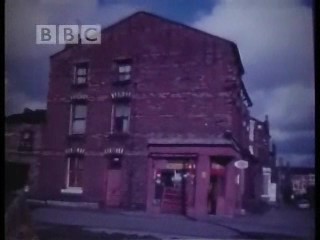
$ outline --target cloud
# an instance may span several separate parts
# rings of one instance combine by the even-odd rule
[[[280,155],[284,156],[294,155],[294,161],[299,162],[299,155],[301,163],[305,162],[305,154],[314,154],[313,140],[314,136],[314,64],[312,10],[305,2],[297,0],[243,0],[239,1],[233,0],[220,0],[212,10],[210,14],[202,15],[192,26],[235,42],[238,46],[245,71],[243,78],[254,105],[251,111],[253,116],[263,119],[265,114],[269,115],[272,137],[279,146]],[[310,145],[301,145],[305,149],[297,149],[298,143],[302,141]],[[291,150],[291,155],[288,155]]]
[[[46,109],[46,102],[44,101],[38,101],[31,98],[27,95],[21,92],[16,92],[11,93],[9,97],[6,100],[6,106],[13,111],[9,113],[15,113],[22,112],[25,108],[34,109],[32,110],[39,109]]]
[[[315,158],[313,154],[284,154],[281,156],[283,160],[283,163],[288,162],[290,163],[290,166],[297,166],[314,167],[315,165]]]

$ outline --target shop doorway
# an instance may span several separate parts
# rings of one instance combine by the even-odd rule
[[[213,175],[210,178],[209,192],[208,197],[208,210],[209,214],[216,214],[217,203],[218,193],[217,188],[218,190],[218,177]]]
[[[217,211],[219,200],[223,199],[225,194],[225,165],[220,164],[216,162],[212,162],[211,165],[210,180],[209,184],[208,197],[208,214],[215,215],[217,214]]]
[[[157,161],[155,170],[156,174],[155,185],[155,201],[159,203],[160,207],[160,212],[165,213],[186,214],[186,210],[187,206],[193,204],[194,191],[193,193],[194,185],[194,171],[195,165],[187,162],[177,161],[173,162],[169,161]]]
[[[118,207],[120,206],[121,198],[122,176],[122,159],[119,157],[113,157],[109,159],[107,171],[106,188],[106,206],[109,207]]]

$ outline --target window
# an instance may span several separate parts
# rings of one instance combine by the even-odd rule
[[[66,187],[69,188],[81,188],[82,186],[83,165],[83,159],[79,157],[70,157],[68,158],[67,169],[67,178]]]
[[[127,133],[129,130],[129,121],[130,109],[128,105],[126,104],[117,104],[115,105],[114,106],[114,116],[113,129],[111,129],[115,132],[120,133]]]
[[[263,195],[268,195],[268,191],[270,179],[270,175],[268,174],[263,174]]]
[[[86,124],[87,106],[84,104],[73,104],[71,110],[71,121],[70,134],[84,134],[85,132]]]
[[[122,82],[127,81],[129,81],[131,78],[131,71],[132,67],[130,62],[126,61],[124,62],[118,62],[118,72],[119,76],[118,81]]]
[[[308,176],[308,179],[309,185],[315,185],[315,175],[311,174]]]
[[[249,150],[252,155],[254,155],[254,153],[253,146],[251,145],[249,145]]]
[[[33,149],[33,132],[29,130],[25,131],[24,130],[21,134],[19,146],[18,150],[19,149],[21,151],[32,151]]]
[[[86,63],[80,63],[82,64],[77,64],[75,67],[75,73],[74,84],[77,85],[82,85],[87,83],[88,73],[88,64]]]

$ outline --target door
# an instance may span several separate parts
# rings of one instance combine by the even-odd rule
[[[212,175],[210,178],[210,183],[208,197],[209,210],[209,214],[216,214],[217,200],[218,195],[217,197],[218,190],[217,192],[218,186],[218,180],[217,176]]]
[[[110,207],[119,207],[121,199],[121,178],[122,180],[121,173],[123,171],[119,170],[109,169],[107,173],[107,181],[106,200],[106,205]]]
[[[186,208],[194,203],[194,173],[194,169],[190,168],[193,168],[194,164],[189,164],[180,160],[173,161],[159,160],[154,162],[156,176],[155,187],[155,200],[160,202],[160,211],[163,213],[168,213],[185,214]]]

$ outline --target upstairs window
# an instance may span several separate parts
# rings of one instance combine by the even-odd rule
[[[131,80],[132,64],[132,63],[130,59],[126,59],[126,60],[117,61],[116,64],[117,64],[118,78],[118,82],[126,82]]]
[[[19,145],[18,150],[23,151],[33,151],[33,132],[29,130],[21,132],[20,141]]]
[[[71,135],[76,134],[83,134],[85,133],[86,125],[87,110],[87,106],[88,105],[84,104],[76,103],[78,104],[73,104],[71,107],[71,118],[70,133]]]
[[[116,104],[115,106],[114,104],[113,123],[113,132],[120,133],[127,133],[129,130],[129,125],[130,111],[130,107],[126,104]]]
[[[87,83],[88,75],[88,64],[86,63],[79,63],[81,64],[76,64],[75,68],[74,85],[83,85]]]

